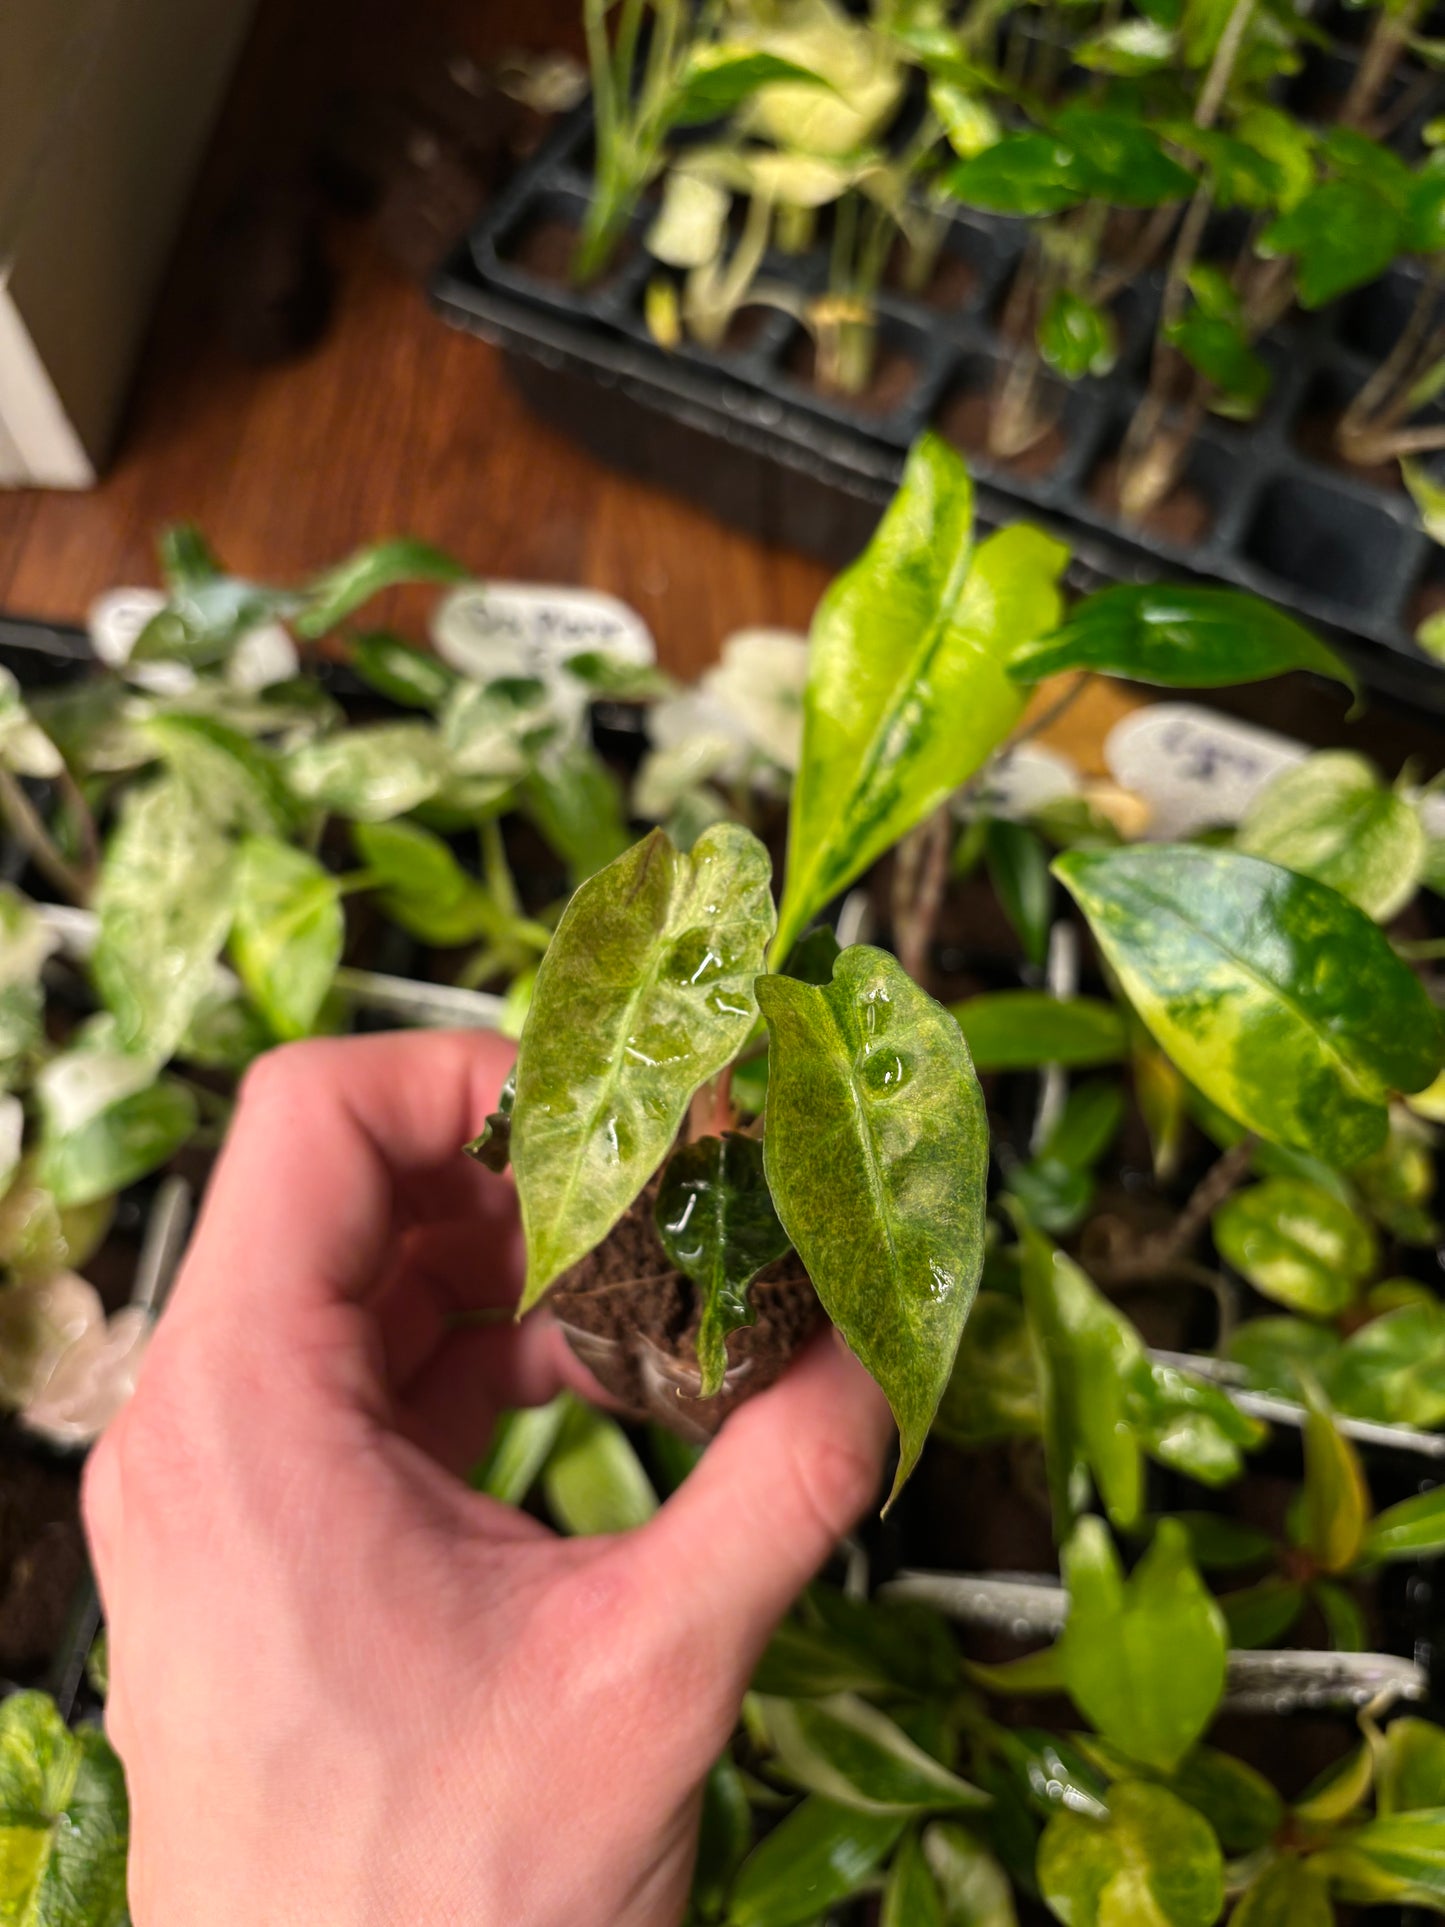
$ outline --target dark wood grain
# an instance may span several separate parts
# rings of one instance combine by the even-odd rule
[[[534,420],[511,390],[495,351],[451,330],[428,309],[422,291],[388,263],[369,224],[333,223],[329,231],[338,278],[337,313],[319,346],[296,363],[260,368],[239,361],[219,339],[211,294],[217,216],[240,180],[302,165],[322,105],[344,80],[366,84],[428,35],[487,58],[508,47],[574,44],[575,8],[569,0],[493,0],[485,7],[448,0],[265,0],[209,157],[160,305],[122,441],[102,486],[84,494],[0,493],[0,606],[14,613],[75,619],[105,586],[152,579],[155,528],[182,515],[199,521],[231,568],[285,580],[376,536],[405,529],[451,549],[481,576],[581,583],[612,591],[636,607],[656,632],[665,662],[683,674],[703,666],[731,630],[754,622],[805,627],[827,572],[728,529],[697,509],[604,467]]]

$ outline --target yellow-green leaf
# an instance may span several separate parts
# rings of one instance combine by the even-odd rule
[[[801,762],[792,797],[788,865],[776,949],[780,958],[820,909],[974,772],[1022,714],[1022,695],[1006,674],[1006,663],[1020,643],[1055,624],[1061,607],[1056,581],[1068,555],[1061,544],[1022,524],[972,548],[972,486],[963,460],[936,436],[926,435],[912,448],[901,485],[866,552],[828,590],[813,621]]]
[[[246,988],[278,1038],[293,1039],[308,1035],[314,1028],[341,959],[345,933],[339,881],[306,852],[269,837],[249,837],[240,845],[235,884],[235,911],[230,942],[231,956]]]
[[[822,1698],[758,1700],[762,1720],[778,1762],[788,1778],[805,1789],[844,1806],[871,1813],[912,1814],[978,1807],[987,1803],[987,1796],[948,1770],[916,1744],[885,1713],[854,1694],[842,1693]]]
[[[1353,1303],[1378,1266],[1378,1248],[1371,1225],[1337,1195],[1301,1179],[1276,1176],[1230,1197],[1214,1214],[1211,1227],[1218,1253],[1262,1294],[1292,1309],[1319,1318],[1333,1318]]]
[[[895,1496],[916,1461],[946,1385],[980,1274],[984,1240],[988,1121],[963,1036],[948,1013],[916,987],[891,955],[860,944],[843,951],[824,987],[772,975],[758,985],[758,999],[770,1028],[770,1068],[765,1148],[766,1173],[779,1216],[833,1322],[887,1395],[902,1436]]]
[[[1224,1904],[1224,1869],[1218,1842],[1204,1819],[1165,1789],[1136,1781],[1119,1781],[1108,1790],[1108,1818],[1096,1819],[1064,1809],[1050,1820],[1039,1843],[1037,1873],[1042,1897],[1065,1927],[1212,1927]]]
[[[519,1046],[511,1147],[529,1259],[522,1309],[536,1302],[556,1278],[597,1244],[636,1197],[670,1147],[694,1091],[730,1061],[758,1016],[754,985],[773,924],[768,855],[756,838],[736,824],[712,826],[685,856],[658,830],[586,882],[570,901],[540,967]]]
[[[1063,1552],[1063,1566],[1071,1604],[1060,1646],[1065,1682],[1071,1697],[1102,1735],[1129,1758],[1169,1773],[1177,1767],[1213,1717],[1223,1690],[1227,1647],[1225,1620],[1191,1562],[1187,1534],[1171,1520],[1162,1520],[1151,1544],[1132,1574],[1125,1580],[1103,1521],[1083,1519]]]
[[[1336,1425],[1331,1411],[1313,1384],[1306,1380],[1303,1390],[1308,1408],[1304,1428],[1305,1473],[1302,1519],[1303,1544],[1321,1569],[1329,1573],[1344,1573],[1356,1562],[1364,1542],[1370,1511],[1369,1494],[1355,1449]]]
[[[1131,1003],[1180,1070],[1229,1116],[1259,1134],[1347,1168],[1375,1151],[1387,1136],[1389,1094],[1424,1089],[1441,1068],[1441,1023],[1422,985],[1364,913],[1328,887],[1260,860],[1219,849],[1156,844],[1106,851],[1077,849],[1055,860],[1055,871],[1074,895]]]
[[[1278,775],[1257,798],[1239,827],[1237,848],[1332,886],[1378,922],[1389,922],[1409,901],[1420,883],[1426,856],[1426,836],[1418,812],[1404,796],[1382,784],[1369,761],[1353,752],[1333,751],[1318,754]]]

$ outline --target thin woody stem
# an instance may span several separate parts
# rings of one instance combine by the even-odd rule
[[[9,770],[0,767],[0,814],[4,815],[17,839],[49,882],[74,904],[84,905],[88,899],[85,879],[65,858],[52,838],[43,820],[35,809],[21,784]]]

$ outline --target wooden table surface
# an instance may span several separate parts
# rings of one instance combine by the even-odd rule
[[[230,568],[283,582],[382,534],[409,531],[451,550],[481,576],[587,584],[619,594],[651,624],[667,664],[684,675],[704,665],[730,630],[757,622],[804,628],[828,573],[817,564],[728,530],[700,510],[606,468],[533,420],[509,386],[498,354],[433,315],[420,288],[389,263],[368,223],[335,223],[330,231],[340,288],[333,324],[317,348],[293,364],[256,368],[230,353],[215,328],[209,267],[216,216],[238,179],[300,155],[315,125],[317,106],[345,75],[384,73],[391,49],[428,31],[484,60],[507,48],[575,45],[576,0],[265,0],[215,140],[162,299],[121,442],[104,482],[90,493],[0,492],[0,607],[12,614],[76,619],[104,587],[153,579],[152,539],[157,526],[183,516],[198,521]]]

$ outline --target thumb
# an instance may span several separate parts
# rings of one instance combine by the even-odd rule
[[[740,1691],[777,1623],[877,1493],[893,1425],[886,1401],[865,1370],[832,1332],[819,1334],[783,1379],[733,1414],[680,1489],[639,1536],[638,1552],[659,1563],[673,1601],[714,1655],[734,1668]]]

